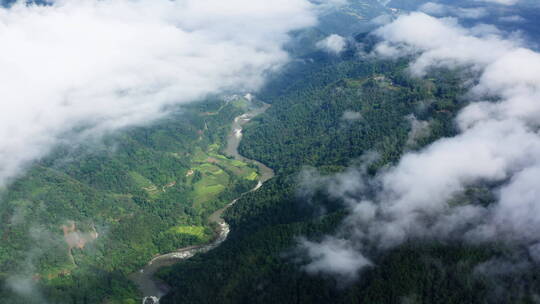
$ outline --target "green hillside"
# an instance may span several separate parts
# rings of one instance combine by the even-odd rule
[[[270,109],[247,126],[240,151],[248,157],[258,159],[274,168],[278,175],[260,190],[245,196],[225,214],[232,228],[229,240],[220,247],[208,253],[183,262],[161,272],[161,277],[176,288],[160,302],[167,303],[308,303],[489,303],[494,300],[490,291],[498,285],[513,291],[496,300],[505,303],[529,303],[539,286],[533,269],[518,278],[505,277],[499,280],[476,274],[475,267],[481,263],[505,254],[505,249],[494,245],[472,246],[459,243],[432,243],[410,242],[375,257],[376,267],[365,270],[358,281],[346,284],[333,277],[307,274],[303,269],[305,262],[297,251],[298,237],[316,240],[337,229],[346,212],[342,203],[321,193],[307,199],[298,192],[299,172],[307,166],[328,174],[342,171],[366,152],[377,151],[380,159],[370,167],[370,174],[398,160],[403,151],[418,149],[439,138],[456,134],[452,120],[465,103],[460,97],[466,89],[457,71],[435,70],[424,79],[413,79],[408,76],[405,62],[386,62],[350,59],[345,55],[337,62],[322,59],[308,66],[291,65],[285,75],[303,73],[306,77],[287,82],[274,81],[262,99],[273,104]],[[411,144],[407,139],[412,124],[405,118],[412,114],[420,120],[430,121],[430,133]],[[521,279],[529,280],[528,288],[521,293]]]
[[[101,303],[105,298],[110,303],[121,303],[138,298],[138,292],[127,276],[148,262],[154,254],[169,252],[186,246],[206,243],[214,238],[214,228],[207,221],[208,216],[257,183],[257,170],[254,166],[226,157],[221,152],[233,118],[246,110],[247,101],[230,102],[215,99],[177,109],[176,113],[152,125],[123,131],[106,138],[103,144],[88,142],[76,147],[59,147],[52,156],[43,159],[9,186],[2,195],[0,233],[3,245],[0,249],[0,278],[3,282],[0,296],[12,303],[43,302],[36,294],[56,303]],[[28,299],[11,295],[9,284],[22,285],[21,281],[29,285]]]

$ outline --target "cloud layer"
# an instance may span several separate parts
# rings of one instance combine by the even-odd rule
[[[516,4],[520,1],[518,0],[477,0],[475,1],[484,2],[493,3],[502,5],[506,5],[507,6]]]
[[[471,102],[457,117],[458,136],[439,140],[422,150],[405,154],[396,166],[380,172],[375,178],[368,178],[363,169],[352,169],[326,181],[326,191],[346,203],[351,212],[339,233],[319,243],[301,243],[313,261],[307,268],[332,273],[344,268],[341,262],[335,264],[331,256],[356,256],[363,263],[352,263],[343,276],[354,278],[362,267],[370,264],[370,252],[392,248],[412,239],[431,239],[479,242],[501,241],[527,249],[533,259],[540,259],[540,190],[538,184],[540,174],[540,54],[523,47],[519,41],[474,28],[466,29],[460,26],[452,19],[438,19],[418,12],[401,17],[375,32],[386,41],[377,47],[378,54],[386,56],[398,56],[415,54],[416,58],[410,67],[411,73],[422,76],[432,67],[468,67],[477,71],[480,76],[469,95]],[[465,203],[464,192],[472,187],[486,186],[490,188],[493,204]],[[338,242],[344,251],[341,255],[335,250],[325,255],[329,242]],[[483,101],[487,96],[498,101]]]
[[[466,19],[476,19],[484,17],[488,14],[487,8],[464,8],[451,6],[433,2],[428,2],[420,6],[419,10],[434,16],[446,16],[451,15]]]
[[[345,49],[346,45],[346,39],[341,36],[336,34],[332,34],[317,43],[317,47],[330,53],[337,54],[339,54]]]
[[[19,3],[10,8],[0,8],[0,105],[0,186],[20,172],[21,168],[47,153],[54,145],[73,135],[73,130],[79,130],[75,137],[96,136],[124,127],[148,122],[163,115],[167,106],[192,101],[211,93],[255,90],[263,83],[265,73],[280,67],[288,58],[281,46],[287,41],[289,31],[313,25],[316,21],[314,5],[306,0],[231,0],[227,1],[213,0],[102,0],[59,0],[48,6],[26,5]]]

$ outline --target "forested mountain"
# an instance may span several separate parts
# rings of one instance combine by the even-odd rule
[[[344,57],[338,60],[322,60],[305,66],[291,66],[287,73],[308,75],[293,82],[269,84],[270,89],[260,96],[273,106],[248,126],[241,147],[242,153],[262,161],[275,169],[278,175],[260,190],[243,198],[225,214],[232,229],[230,240],[208,254],[195,257],[163,271],[161,277],[176,288],[161,301],[165,303],[212,303],[217,299],[225,303],[386,303],[477,303],[489,300],[492,283],[474,274],[474,267],[500,253],[499,249],[480,246],[465,246],[458,243],[408,243],[377,258],[377,267],[367,270],[357,282],[345,284],[336,278],[310,275],[304,271],[305,262],[298,253],[298,238],[319,239],[337,229],[344,215],[343,204],[322,193],[309,200],[299,191],[299,176],[308,166],[326,174],[343,170],[351,163],[370,151],[377,151],[381,157],[371,168],[372,175],[380,168],[396,161],[405,150],[418,149],[440,137],[451,136],[455,133],[452,119],[466,103],[461,97],[466,87],[457,71],[437,70],[423,80],[410,78],[406,70],[406,62],[360,60]],[[430,120],[430,132],[410,144],[411,114],[418,120]],[[519,288],[516,281],[509,281],[510,287]]]
[[[46,7],[58,7],[46,25],[61,17],[80,18],[81,26],[73,31],[87,44],[109,42],[115,61],[91,49],[73,61],[68,60],[79,50],[60,43],[65,31],[54,31],[44,49],[48,59],[68,62],[76,68],[98,66],[87,79],[68,82],[71,66],[54,76],[54,64],[28,71],[48,71],[19,86],[14,100],[38,99],[37,103],[21,107],[30,114],[0,128],[6,135],[25,121],[50,124],[49,136],[20,140],[29,152],[37,147],[45,151],[12,166],[9,150],[20,138],[0,138],[0,195],[0,303],[60,304],[125,303],[539,303],[540,245],[536,179],[540,176],[539,111],[535,102],[540,94],[538,45],[533,42],[540,34],[536,5],[530,1],[291,0],[271,5],[260,0],[222,2],[162,1],[155,7],[147,0],[88,1],[81,7],[71,1],[0,1],[0,43],[15,37],[48,40],[21,34],[26,27],[41,33],[33,21],[48,14]],[[18,59],[0,52],[0,69],[33,59],[42,54],[22,42],[28,52]],[[48,88],[68,84],[50,108],[38,89],[46,79]],[[93,101],[76,109],[73,118],[68,110],[81,98]],[[144,277],[154,290],[149,294],[137,278]],[[16,73],[3,74],[2,83],[20,76]],[[88,34],[93,26],[101,29],[97,38]],[[21,20],[23,26],[10,32],[6,29]],[[327,245],[311,252],[306,244]],[[121,35],[108,37],[109,26]],[[100,21],[87,26],[86,18]]]
[[[106,299],[113,302],[138,298],[136,287],[128,279],[128,275],[136,271],[157,253],[164,253],[190,245],[203,244],[213,239],[213,227],[206,221],[209,215],[255,184],[257,177],[256,169],[245,163],[228,158],[221,153],[232,119],[247,109],[249,102],[239,96],[224,100],[217,98],[179,109],[177,113],[152,126],[133,129],[112,135],[103,143],[90,142],[77,147],[59,147],[54,154],[40,161],[25,175],[3,190],[3,203],[0,210],[3,220],[0,229],[4,244],[0,252],[0,272],[3,283],[2,298],[11,303],[40,303],[46,299],[58,303],[96,303]],[[27,298],[13,294],[9,284],[24,284],[34,290]],[[25,283],[26,277],[31,277],[31,281]],[[34,296],[41,293],[43,298]]]
[[[210,253],[198,256],[162,271],[159,276],[175,288],[162,301],[166,303],[335,303],[536,303],[540,284],[534,254],[520,249],[520,242],[489,241],[466,242],[459,236],[438,240],[413,238],[390,250],[371,249],[373,265],[362,270],[361,274],[352,281],[337,275],[310,271],[311,262],[299,244],[306,241],[323,242],[330,235],[347,236],[347,232],[338,234],[348,213],[347,202],[313,186],[321,176],[330,176],[358,165],[366,155],[377,151],[377,159],[368,166],[367,175],[374,178],[397,163],[404,154],[417,151],[440,139],[452,138],[460,131],[455,119],[471,97],[469,90],[478,83],[477,72],[463,64],[449,68],[434,68],[422,77],[411,77],[410,63],[414,56],[395,60],[377,60],[362,51],[370,51],[373,37],[359,34],[353,44],[355,52],[346,50],[336,57],[320,51],[302,54],[298,61],[290,65],[260,92],[259,97],[273,106],[247,126],[240,150],[246,156],[260,160],[276,170],[277,176],[258,191],[244,197],[226,213],[226,220],[231,224],[232,230],[229,241]],[[491,4],[485,4],[479,16],[461,22],[472,27],[481,22],[494,23],[508,31],[519,28],[526,37],[535,37],[538,23],[527,17],[534,10],[502,5],[484,15],[484,10]],[[490,193],[501,184],[483,181],[465,189],[464,193],[454,198],[450,205],[479,205],[494,208],[498,193]],[[477,3],[468,2],[459,8],[454,1],[437,1],[439,10],[477,8]],[[387,7],[414,9],[425,2],[389,1]],[[502,22],[497,19],[510,14],[520,15],[520,23]],[[338,263],[348,257],[338,256],[337,250],[327,255]],[[500,97],[490,96],[488,100],[494,103],[500,102]],[[429,126],[427,132],[416,132],[420,126]],[[304,183],[312,183],[307,194]],[[474,150],[461,153],[481,153]],[[349,178],[361,178],[353,173]]]

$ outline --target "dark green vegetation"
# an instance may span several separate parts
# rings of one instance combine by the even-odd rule
[[[257,159],[276,170],[277,176],[258,191],[246,195],[224,215],[232,229],[229,240],[220,247],[204,255],[198,256],[162,271],[160,276],[176,289],[163,299],[163,303],[486,303],[494,302],[513,303],[529,303],[531,291],[538,290],[538,279],[532,270],[521,277],[502,276],[498,279],[476,272],[477,267],[495,256],[504,254],[504,249],[485,246],[468,246],[458,243],[408,243],[394,250],[376,254],[376,267],[365,270],[357,282],[345,284],[331,277],[307,275],[302,269],[303,261],[296,248],[298,236],[316,240],[335,230],[346,213],[341,203],[320,194],[309,200],[298,193],[298,174],[304,166],[314,167],[324,173],[340,172],[368,151],[377,151],[381,158],[369,169],[372,174],[381,167],[396,161],[405,150],[419,148],[439,138],[455,134],[453,119],[465,102],[459,98],[466,89],[457,71],[436,70],[424,79],[412,79],[406,75],[406,62],[386,62],[363,60],[346,53],[339,60],[320,53],[310,54],[317,60],[294,64],[267,87],[259,97],[273,106],[247,126],[240,152],[250,158]],[[411,125],[406,117],[412,114],[419,120],[429,121],[430,132],[412,142],[408,140]],[[525,277],[529,281],[525,286],[518,282]]]
[[[254,185],[258,172],[251,165],[225,157],[221,152],[234,117],[243,113],[248,105],[246,100],[238,98],[229,102],[215,99],[181,108],[177,112],[153,125],[127,130],[107,138],[104,143],[90,142],[75,148],[59,147],[52,156],[42,160],[3,191],[0,207],[2,245],[0,249],[0,298],[11,303],[43,303],[45,299],[53,303],[139,303],[137,292],[126,276],[148,262],[154,254],[169,252],[181,247],[209,242],[214,236],[213,228],[207,221],[208,216]]]
[[[464,105],[461,73],[437,69],[424,79],[412,79],[406,74],[407,61],[372,61],[347,50],[340,58],[312,49],[301,49],[302,56],[268,84],[258,96],[273,107],[245,127],[240,152],[247,157],[260,160],[276,170],[277,175],[256,192],[246,194],[224,215],[232,230],[228,240],[216,249],[164,270],[159,275],[175,288],[161,303],[531,303],[529,295],[539,291],[538,269],[493,277],[476,272],[478,266],[494,257],[508,254],[504,248],[481,245],[469,247],[457,242],[431,243],[411,242],[391,251],[378,253],[373,268],[365,269],[358,281],[346,285],[332,277],[307,275],[301,268],[305,262],[296,250],[298,237],[316,240],[337,229],[346,213],[342,204],[321,193],[307,199],[298,192],[298,174],[306,165],[328,174],[344,170],[367,152],[377,151],[381,158],[370,167],[370,173],[397,161],[404,151],[418,149],[441,137],[454,135],[453,118]],[[0,302],[19,303],[92,303],[139,303],[137,292],[126,276],[150,260],[153,255],[189,245],[205,243],[213,237],[212,228],[207,222],[208,215],[251,187],[257,177],[253,166],[224,157],[221,152],[231,120],[242,112],[245,101],[225,102],[213,100],[186,107],[156,124],[125,131],[107,138],[104,143],[91,142],[75,148],[60,147],[52,156],[42,160],[4,191],[0,207],[2,244],[0,248]],[[473,201],[488,205],[491,199],[483,188],[474,188],[451,203],[461,204]],[[410,141],[411,115],[429,123],[429,132]],[[326,36],[314,30],[296,34],[309,41]]]
[[[314,80],[307,79],[286,89],[284,94],[276,96],[270,95],[267,100],[275,106],[245,129],[245,137],[240,147],[240,152],[248,157],[256,157],[278,171],[297,170],[301,166],[309,165],[314,166],[334,165],[345,166],[353,159],[370,150],[376,151],[382,154],[382,162],[386,163],[397,159],[405,147],[411,123],[404,117],[412,113],[419,119],[431,120],[431,136],[420,139],[419,146],[437,137],[453,134],[452,121],[453,114],[460,106],[456,96],[460,91],[451,91],[450,86],[456,86],[459,80],[453,74],[437,73],[433,78],[425,80],[410,79],[406,75],[404,63],[383,62],[373,63],[357,60],[351,60],[324,67],[313,76]],[[310,83],[308,88],[302,90],[306,85],[304,81]]]

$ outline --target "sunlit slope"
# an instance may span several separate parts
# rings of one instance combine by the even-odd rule
[[[68,294],[75,299],[86,299],[92,303],[100,302],[104,299],[121,300],[136,298],[136,292],[125,276],[136,270],[157,253],[168,252],[178,248],[207,242],[214,237],[213,227],[206,221],[209,215],[226,204],[239,193],[247,190],[255,184],[258,175],[255,167],[227,157],[221,152],[233,118],[243,112],[248,104],[246,100],[239,98],[228,102],[219,99],[185,107],[154,125],[128,130],[112,135],[103,142],[89,142],[77,147],[59,147],[54,155],[33,166],[30,171],[4,190],[0,207],[2,244],[0,248],[0,278],[5,282],[16,280],[30,281],[32,289],[50,299],[62,299]],[[3,298],[11,298],[7,286],[1,294]],[[30,299],[18,298],[23,304]]]

